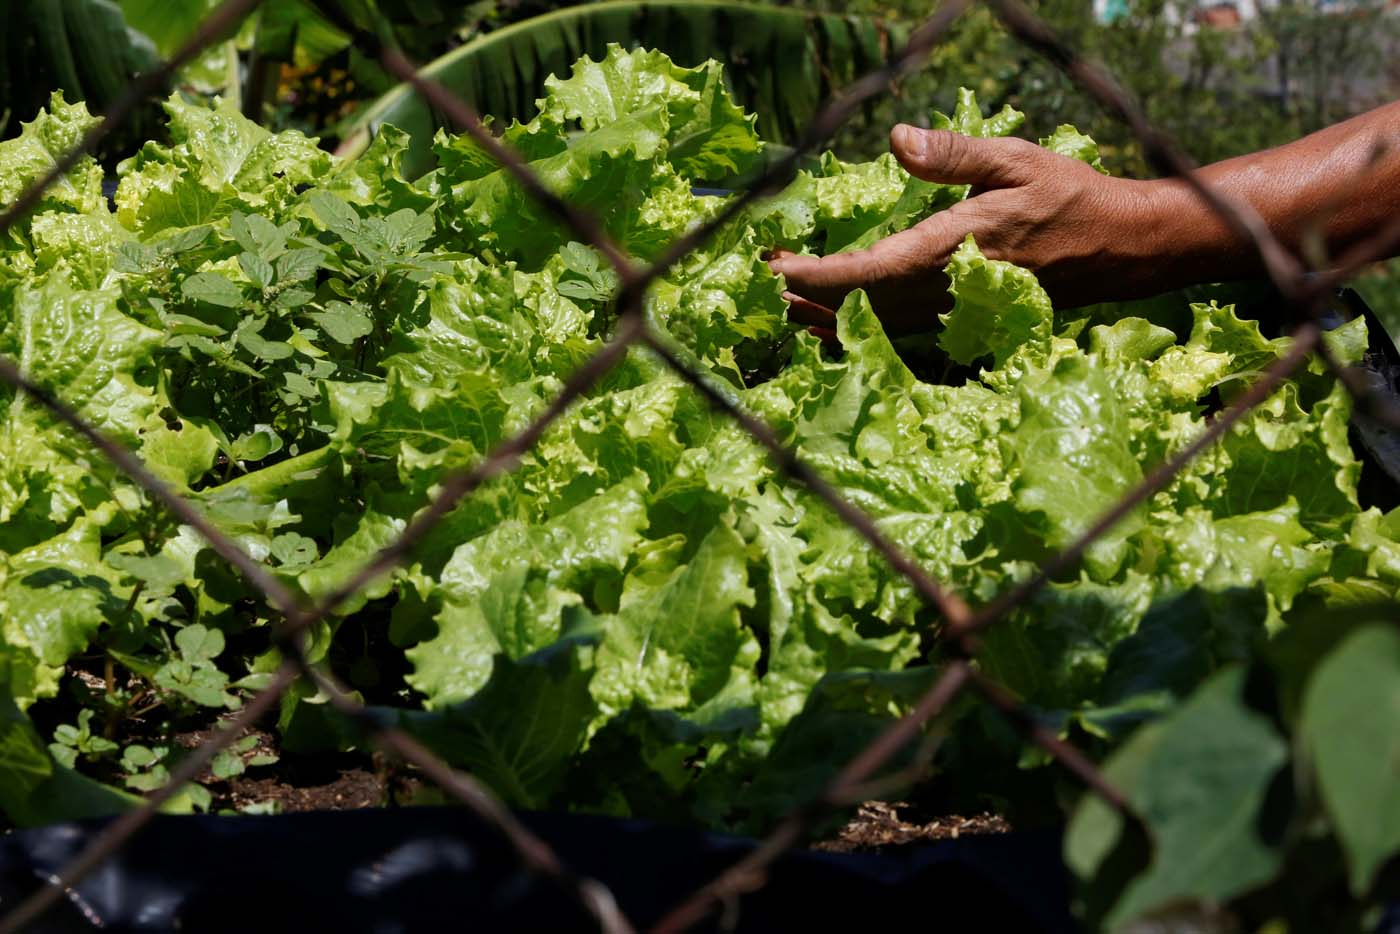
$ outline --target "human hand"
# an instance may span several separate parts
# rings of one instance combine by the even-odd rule
[[[829,328],[829,309],[837,307],[847,292],[863,287],[890,334],[932,330],[939,314],[951,305],[943,269],[964,238],[971,232],[984,256],[1031,268],[1058,308],[1149,294],[1158,284],[1162,252],[1162,214],[1170,209],[1170,194],[1151,183],[1109,177],[1080,162],[1016,138],[983,139],[901,125],[891,131],[891,149],[907,171],[924,180],[973,186],[967,199],[865,249],[819,257],[780,253],[769,262],[772,269],[786,278],[792,317],[800,323]]]

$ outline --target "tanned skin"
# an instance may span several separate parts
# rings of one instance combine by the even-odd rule
[[[888,330],[895,334],[932,330],[950,304],[942,269],[969,232],[987,257],[1010,261],[1034,271],[1058,308],[1139,297],[1197,283],[1263,276],[1263,267],[1250,242],[1235,235],[1182,180],[1169,179],[1143,181],[1108,177],[1079,162],[1020,139],[983,139],[901,125],[891,132],[891,149],[908,172],[924,180],[973,186],[971,197],[865,249],[822,257],[779,254],[769,265],[786,278],[793,319],[823,328],[832,326],[830,312],[851,289],[864,288]],[[1335,256],[1400,215],[1400,102],[1395,102],[1277,148],[1212,164],[1199,171],[1203,180],[1255,209],[1285,245],[1296,248],[1305,237],[1320,237],[1328,255]]]

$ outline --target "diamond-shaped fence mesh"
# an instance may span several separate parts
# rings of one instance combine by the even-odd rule
[[[945,0],[886,66],[855,81],[825,105],[792,150],[712,219],[681,237],[652,266],[638,267],[590,214],[552,193],[519,156],[492,135],[469,104],[422,74],[399,50],[363,33],[354,36],[362,51],[378,50],[383,65],[483,146],[535,198],[581,240],[590,243],[614,266],[621,282],[618,324],[609,343],[578,369],[539,418],[469,469],[443,476],[436,495],[389,544],[318,605],[310,606],[125,449],[104,436],[7,359],[0,358],[0,378],[49,409],[199,535],[282,615],[273,639],[286,658],[269,683],[207,740],[171,770],[169,783],[105,827],[62,872],[0,919],[2,931],[23,930],[142,828],[165,801],[270,709],[298,678],[308,679],[386,750],[410,763],[500,833],[525,868],[551,881],[608,932],[632,930],[624,909],[600,883],[577,876],[476,779],[452,768],[406,733],[379,720],[303,652],[302,632],[403,560],[433,527],[484,482],[511,469],[570,405],[588,392],[634,346],[648,347],[716,408],[735,420],[763,447],[784,474],[813,491],[939,611],[938,635],[952,659],[917,704],[839,771],[820,797],[790,814],[747,856],[676,906],[655,928],[680,931],[701,921],[715,908],[763,885],[767,865],[801,840],[823,814],[917,779],[934,753],[923,728],[963,692],[970,690],[1112,806],[1133,819],[1127,799],[1083,753],[1037,722],[1007,690],[978,670],[979,634],[1031,598],[1055,573],[1073,566],[1092,542],[1159,489],[1315,354],[1344,382],[1363,411],[1390,424],[1400,424],[1400,416],[1371,396],[1326,350],[1317,321],[1330,290],[1400,244],[1400,218],[1342,255],[1328,271],[1314,274],[1275,237],[1251,208],[1206,185],[1176,143],[1156,131],[1113,78],[1079,56],[1017,0],[983,0],[1010,33],[1054,63],[1110,113],[1128,124],[1159,171],[1179,176],[1236,234],[1249,239],[1297,322],[1290,350],[1212,420],[1201,435],[1148,475],[1033,576],[978,609],[927,573],[884,535],[874,521],[783,443],[767,424],[744,410],[643,320],[642,305],[648,285],[755,201],[778,190],[792,177],[801,158],[828,139],[862,105],[920,64],[974,0]],[[0,215],[0,233],[36,206],[44,189],[58,179],[148,96],[164,89],[177,69],[255,10],[258,0],[224,0],[162,68],[141,77],[76,147]],[[912,765],[893,775],[880,775],[887,762],[923,737]]]

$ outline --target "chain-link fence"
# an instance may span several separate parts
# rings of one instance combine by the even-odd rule
[[[945,0],[886,66],[857,80],[823,107],[794,148],[709,221],[678,239],[647,268],[636,266],[593,216],[553,194],[520,157],[492,135],[469,104],[422,74],[400,51],[370,34],[353,33],[362,51],[378,50],[382,62],[486,149],[543,207],[611,262],[621,282],[618,323],[611,340],[567,380],[561,393],[530,426],[489,453],[476,467],[443,477],[437,496],[409,522],[397,539],[317,605],[309,605],[126,450],[104,436],[7,359],[0,358],[0,378],[48,408],[197,533],[282,615],[273,639],[285,658],[268,685],[171,770],[168,783],[104,828],[62,872],[0,919],[0,932],[24,930],[143,827],[167,800],[272,708],[297,679],[307,679],[387,751],[415,766],[499,833],[526,869],[548,879],[610,933],[632,930],[624,909],[600,883],[577,876],[477,780],[450,767],[408,734],[376,718],[303,651],[302,633],[405,558],[435,525],[484,482],[511,469],[568,407],[591,389],[634,346],[648,347],[717,409],[736,420],[770,455],[782,472],[812,490],[940,612],[939,636],[952,659],[918,702],[840,770],[819,798],[792,812],[747,856],[673,908],[654,929],[683,930],[703,920],[713,909],[763,885],[766,867],[784,851],[798,844],[819,817],[917,778],[933,753],[928,743],[917,750],[913,766],[880,778],[882,768],[923,734],[925,725],[964,691],[974,692],[1126,818],[1135,821],[1126,798],[1082,752],[1039,723],[1007,690],[975,667],[981,633],[1027,601],[1055,575],[1078,561],[1090,544],[1159,489],[1316,354],[1352,393],[1362,411],[1390,426],[1400,426],[1400,418],[1330,354],[1318,323],[1329,295],[1340,283],[1400,245],[1400,217],[1344,253],[1326,271],[1312,271],[1276,238],[1252,208],[1205,184],[1180,148],[1149,125],[1138,106],[1109,75],[1079,56],[1017,0],[982,0],[1011,33],[1052,62],[1133,131],[1160,172],[1181,177],[1236,235],[1251,242],[1295,322],[1291,348],[1214,418],[1195,440],[1149,474],[1034,575],[985,605],[976,608],[928,574],[884,535],[875,522],[783,443],[769,426],[737,405],[645,322],[641,310],[648,285],[755,201],[778,191],[792,178],[801,159],[829,138],[863,104],[919,65],[974,0]],[[177,70],[257,8],[258,0],[224,0],[162,68],[141,77],[79,144],[0,215],[0,234],[32,209],[43,193],[148,96],[165,88]],[[334,16],[334,2],[317,5]]]

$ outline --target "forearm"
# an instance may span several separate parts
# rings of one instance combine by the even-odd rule
[[[1298,250],[1306,238],[1320,236],[1327,257],[1335,257],[1400,216],[1400,105],[1398,101],[1281,147],[1216,163],[1201,169],[1201,178],[1234,200],[1251,206],[1285,245]],[[1141,183],[1145,207],[1144,237],[1164,260],[1160,275],[1174,284],[1246,278],[1264,273],[1262,262],[1249,239],[1240,237],[1183,181],[1172,179]]]

